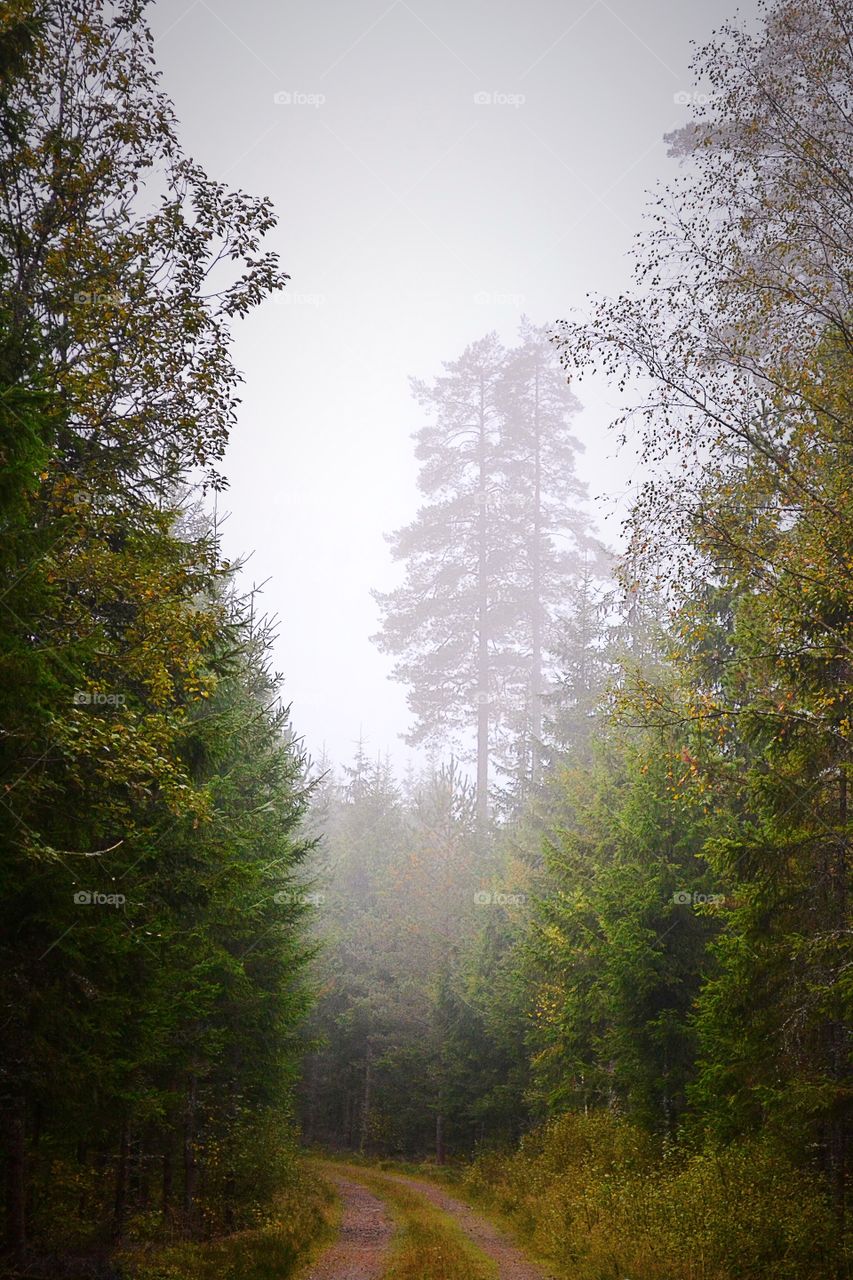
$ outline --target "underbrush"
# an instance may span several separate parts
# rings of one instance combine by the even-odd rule
[[[125,1280],[284,1280],[334,1234],[336,1213],[334,1197],[326,1184],[310,1170],[301,1165],[287,1184],[275,1197],[265,1217],[255,1227],[203,1242],[183,1242],[165,1247],[150,1244],[124,1250],[114,1260],[118,1274]]]
[[[468,1171],[464,1185],[471,1198],[503,1216],[532,1248],[573,1280],[674,1280],[825,1280],[842,1273],[842,1247],[824,1188],[815,1174],[796,1167],[760,1140],[702,1153],[661,1153],[647,1133],[608,1113],[562,1116],[529,1136],[515,1154],[482,1156]]]

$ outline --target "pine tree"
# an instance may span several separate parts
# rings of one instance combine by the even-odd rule
[[[419,486],[427,501],[412,524],[390,536],[394,558],[406,563],[406,583],[388,594],[374,593],[383,611],[383,630],[375,639],[383,650],[399,656],[394,675],[409,685],[409,705],[417,720],[408,741],[451,742],[456,731],[473,727],[476,733],[477,795],[481,823],[487,817],[490,734],[494,728],[499,672],[495,669],[507,624],[506,581],[509,549],[502,539],[499,497],[501,486],[500,438],[501,424],[500,394],[505,352],[493,333],[470,346],[433,384],[413,382],[414,395],[435,420],[418,431],[416,454],[420,463]]]
[[[0,622],[2,658],[2,993],[7,1041],[0,1096],[12,1158],[7,1167],[7,1245],[22,1256],[30,1203],[33,1248],[63,1233],[86,1249],[121,1236],[129,1214],[147,1196],[150,1161],[161,1161],[166,1209],[182,1190],[185,1229],[199,1225],[200,1177],[207,1174],[209,1222],[247,1212],[247,1179],[239,1203],[240,1144],[253,1122],[286,1104],[303,948],[299,909],[273,900],[305,853],[297,837],[303,767],[265,665],[270,641],[223,590],[230,574],[208,525],[184,518],[188,471],[200,467],[211,484],[233,420],[238,375],[229,358],[229,322],[283,281],[274,258],[260,248],[273,219],[268,204],[227,192],[181,154],[171,107],[160,92],[141,5],[64,0],[33,16],[27,4],[12,5],[0,38],[0,432],[4,591]],[[51,1180],[51,1161],[85,1188],[69,1206]],[[215,1143],[227,1150],[228,1185],[212,1188]],[[237,268],[208,291],[204,282],[224,257]]]
[[[515,553],[510,562],[513,622],[510,640],[517,657],[517,669],[508,675],[508,701],[514,704],[513,774],[520,782],[519,791],[539,783],[544,742],[543,713],[554,682],[554,655],[563,642],[562,617],[595,568],[600,576],[607,570],[603,549],[591,537],[589,517],[581,509],[587,493],[576,472],[575,458],[583,446],[572,433],[572,419],[581,407],[569,389],[547,332],[522,319],[518,345],[507,353],[501,389],[501,417],[502,513],[507,537],[514,541]]]
[[[558,641],[560,610],[566,607],[581,567],[583,552],[604,559],[578,506],[584,490],[574,471],[575,440],[568,424],[577,407],[542,332],[524,322],[520,345],[508,353],[492,334],[469,347],[432,386],[415,383],[416,394],[435,419],[417,433],[421,490],[428,499],[412,524],[390,536],[394,558],[406,564],[405,584],[388,593],[375,593],[383,614],[383,629],[375,638],[382,649],[399,657],[393,673],[409,686],[409,704],[417,719],[408,740],[476,747],[478,812],[481,828],[486,820],[491,759],[499,758],[520,792],[536,776],[543,738],[543,701],[553,676],[553,653]]]

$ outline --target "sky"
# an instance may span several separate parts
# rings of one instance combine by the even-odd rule
[[[735,10],[732,0],[440,0],[155,0],[149,13],[163,85],[177,107],[184,147],[216,181],[273,199],[279,222],[267,245],[277,250],[292,282],[235,328],[234,358],[245,379],[241,410],[223,466],[231,486],[218,502],[227,556],[249,555],[245,583],[265,584],[259,607],[280,619],[275,658],[295,725],[312,756],[347,762],[359,740],[403,767],[409,755],[401,739],[410,721],[404,690],[390,679],[392,661],[369,642],[379,623],[370,588],[388,589],[400,579],[383,534],[412,520],[418,505],[412,435],[423,419],[409,392],[408,377],[433,378],[471,342],[493,330],[510,343],[523,313],[542,326],[584,311],[587,294],[624,291],[631,282],[631,247],[652,189],[677,173],[662,135],[690,119],[690,97],[710,90],[690,73],[691,41],[701,43]],[[620,453],[608,426],[620,405],[616,391],[595,379],[577,389],[584,407],[574,426],[586,449],[578,464],[601,536],[615,548],[638,468],[630,448]],[[740,14],[754,16],[754,0]]]

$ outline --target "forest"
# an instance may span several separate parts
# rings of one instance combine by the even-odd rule
[[[362,737],[344,760],[308,747],[277,666],[279,629],[311,630],[302,610],[277,619],[222,530],[229,443],[241,430],[242,378],[233,337],[267,299],[288,295],[296,267],[271,247],[280,214],[271,200],[214,178],[184,150],[175,108],[163,88],[146,0],[4,0],[0,6],[0,745],[3,1274],[26,1280],[849,1280],[852,960],[849,900],[853,708],[853,12],[852,0],[768,0],[753,23],[734,16],[694,49],[696,82],[714,86],[666,141],[674,178],[655,190],[621,294],[566,299],[564,317],[518,315],[411,370],[417,498],[408,522],[385,533],[396,585],[376,587],[374,647],[406,694],[408,762]],[[604,536],[584,469],[584,390],[599,377],[612,389],[614,439],[635,444],[639,461],[619,541]]]

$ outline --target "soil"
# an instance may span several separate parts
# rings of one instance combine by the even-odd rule
[[[302,1280],[379,1280],[387,1267],[389,1250],[393,1227],[385,1206],[382,1201],[360,1184],[337,1174],[328,1174],[329,1178],[336,1186],[343,1202],[341,1225],[337,1239],[320,1257],[305,1275]]]

